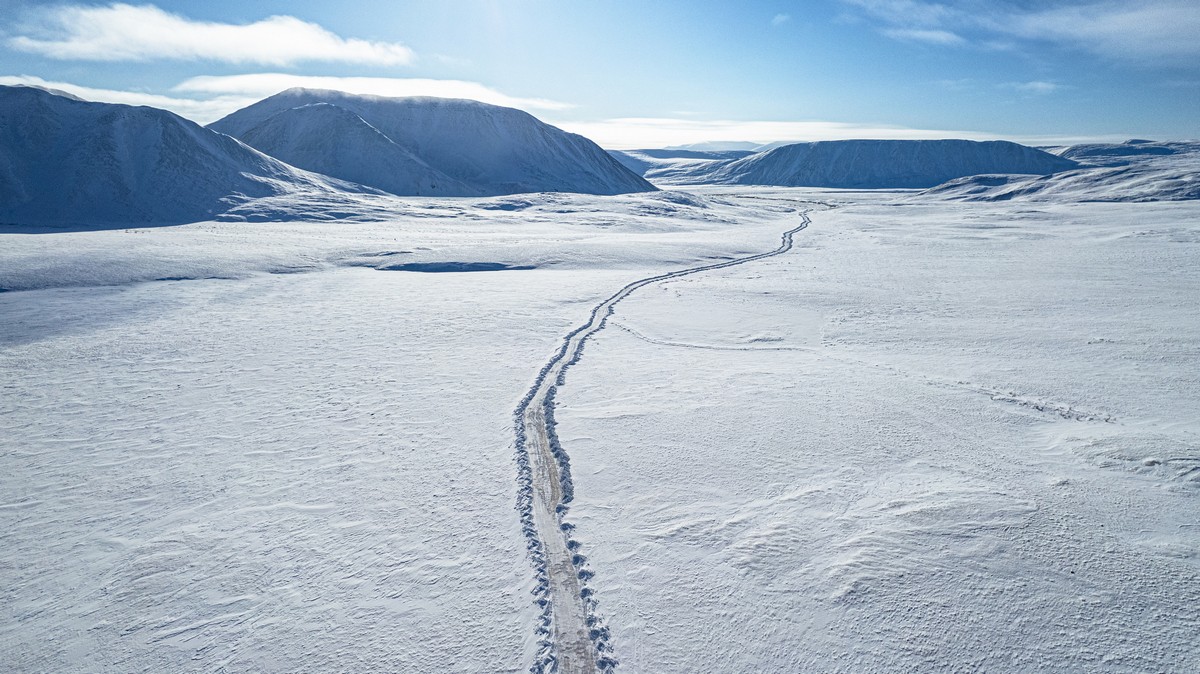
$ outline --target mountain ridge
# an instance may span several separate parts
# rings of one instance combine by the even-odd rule
[[[399,98],[351,94],[329,90],[293,88],[259,101],[210,124],[210,128],[246,141],[269,155],[285,149],[285,133],[267,139],[253,131],[274,116],[306,105],[325,103],[351,112],[434,172],[457,182],[463,189],[442,191],[444,196],[492,196],[532,192],[573,192],[607,195],[656,190],[654,186],[620,164],[589,139],[550,126],[524,111],[467,100],[423,97]],[[348,180],[345,167],[318,157],[302,158],[302,167]],[[386,188],[376,182],[375,186],[400,195],[412,195],[419,188],[399,183]],[[366,156],[372,157],[381,145],[374,143],[361,149]],[[312,130],[293,128],[294,138],[311,134]]]

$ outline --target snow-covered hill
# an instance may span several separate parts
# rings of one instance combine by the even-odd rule
[[[1082,144],[1065,147],[1054,153],[1087,165],[1124,165],[1132,162],[1154,157],[1196,152],[1197,146],[1193,143],[1158,142],[1147,140],[1132,139],[1122,143],[1096,143]]]
[[[466,100],[430,98],[393,98],[297,88],[272,96],[213,123],[210,128],[238,138],[273,156],[286,157],[297,165],[348,180],[362,180],[397,194],[494,195],[542,191],[611,194],[650,191],[656,188],[626,168],[586,138],[549,126],[523,111]],[[296,110],[316,104],[329,106],[316,114],[333,121],[335,132],[312,121],[313,111]],[[398,173],[367,180],[367,172],[387,171],[396,166]],[[336,144],[318,137],[336,136]],[[432,171],[423,173],[422,163]],[[347,129],[349,140],[340,136]]]
[[[210,218],[249,199],[289,193],[345,194],[349,192],[371,192],[367,188],[299,170],[229,138],[161,109],[88,102],[25,86],[0,86],[0,222],[41,225],[176,224]]]
[[[240,138],[244,142],[294,166],[377,188],[394,194],[439,196],[454,195],[473,195],[479,192],[429,166],[350,110],[326,103],[316,103],[287,109],[273,115],[244,133]]]
[[[1026,174],[1044,175],[1077,167],[1077,162],[1029,147],[1006,141],[928,140],[841,140],[791,144],[732,161],[703,162],[675,167],[670,174],[658,176],[662,182],[677,184],[737,184],[871,189],[876,188],[916,188],[931,187],[955,178],[983,173]]]
[[[928,190],[922,194],[957,200],[984,201],[1001,201],[1015,199],[1077,201],[1175,201],[1200,199],[1200,143],[1172,142],[1130,141],[1122,144],[1090,144],[1071,146],[1058,150],[1059,155],[1086,162],[1077,169],[1045,176],[980,175],[956,179]]]
[[[248,199],[292,193],[344,194],[372,190],[303,171],[265,155],[229,137],[209,130],[167,111],[152,108],[90,102],[29,87],[0,87],[0,222],[28,225],[75,225],[174,224],[209,219]]]

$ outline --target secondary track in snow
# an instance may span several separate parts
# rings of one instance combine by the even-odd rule
[[[580,359],[586,340],[603,329],[616,304],[638,289],[652,283],[765,259],[788,252],[793,247],[793,236],[811,223],[806,211],[801,211],[798,225],[782,233],[780,246],[772,251],[652,276],[629,283],[593,308],[589,321],[566,335],[559,350],[541,370],[534,383],[514,412],[519,480],[518,508],[537,576],[536,596],[542,611],[537,630],[541,647],[532,671],[589,674],[612,670],[617,665],[608,642],[608,632],[595,612],[595,601],[584,583],[591,574],[584,566],[586,560],[579,552],[579,544],[570,537],[572,526],[563,521],[573,494],[569,460],[558,441],[553,415],[555,391],[564,383],[566,370]]]

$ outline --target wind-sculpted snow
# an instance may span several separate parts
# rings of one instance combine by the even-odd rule
[[[106,226],[134,224],[176,224],[210,219],[238,204],[253,198],[306,193],[332,196],[374,191],[370,189],[302,171],[265,155],[233,139],[207,129],[165,110],[83,101],[28,87],[0,87],[0,222],[28,225]]]
[[[898,203],[889,195],[831,194],[842,206],[821,214],[796,242],[803,253],[652,285],[624,300],[608,329],[597,335],[556,396],[556,430],[571,456],[574,496],[569,515],[585,548],[621,672],[707,672],[1198,671],[1196,499],[1200,485],[1195,358],[1198,351],[1197,203],[1111,204]]]
[[[1123,144],[1091,144],[1068,147],[1059,151],[1061,155],[1077,159],[1088,164],[1073,170],[1046,176],[980,175],[957,179],[927,190],[923,194],[956,200],[973,201],[988,201],[1027,200],[1140,202],[1157,201],[1179,201],[1200,199],[1200,143],[1154,143],[1147,141],[1131,141]]]
[[[566,370],[581,360],[586,340],[604,328],[617,303],[641,287],[702,272],[726,268],[779,255],[791,249],[794,235],[810,223],[806,213],[800,213],[800,224],[782,233],[780,246],[771,251],[649,277],[628,284],[594,308],[587,323],[568,333],[556,355],[540,370],[532,386],[514,412],[519,491],[517,505],[536,575],[535,599],[543,612],[536,628],[541,650],[531,672],[586,672],[609,671],[618,666],[610,642],[610,632],[597,612],[598,604],[594,591],[585,584],[593,576],[579,542],[570,536],[574,529],[565,519],[574,496],[574,484],[571,477],[570,460],[557,434],[554,416],[555,398],[558,388],[566,384]]]
[[[396,175],[376,177],[369,183],[400,195],[427,194],[470,196],[548,191],[613,195],[654,190],[654,186],[632,173],[591,141],[543,123],[524,111],[465,100],[430,98],[393,98],[297,88],[272,96],[213,123],[209,127],[241,139],[269,154],[280,152],[295,159],[302,166],[348,180],[363,173],[365,168],[386,168],[385,163],[404,164]],[[314,111],[295,110],[316,104],[335,106],[339,111],[333,128],[347,131],[355,138],[348,149],[327,148],[319,137],[330,130],[307,121]],[[333,111],[324,110],[322,117],[335,117]]]
[[[711,161],[695,160],[690,164],[678,163],[669,170],[647,175],[668,184],[732,184],[865,189],[896,188],[928,188],[958,177],[987,173],[1045,175],[1077,167],[1076,162],[1033,148],[1006,141],[928,140],[841,140],[790,144],[732,161]]]

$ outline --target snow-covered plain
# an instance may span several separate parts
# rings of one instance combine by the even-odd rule
[[[634,279],[773,249],[800,209],[813,209],[792,250],[777,257],[645,286],[623,300],[556,392],[557,437],[571,459],[574,498],[569,515],[620,671],[1193,671],[1200,668],[1200,368],[1200,206],[1177,204],[967,203],[903,194],[760,188],[702,188],[607,198],[538,194],[486,199],[348,198],[317,213],[338,222],[211,222],[175,227],[71,232],[0,227],[0,326],[0,660],[12,671],[525,671],[538,653],[534,578],[518,516],[512,413],[545,362],[600,301]],[[252,220],[315,210],[284,198],[253,201],[229,216]]]
[[[656,193],[625,198],[537,195],[486,200],[390,201],[392,220],[372,223],[205,223],[176,227],[74,232],[5,228],[0,254],[0,326],[0,659],[6,672],[164,671],[524,671],[536,652],[534,578],[518,516],[511,413],[548,354],[597,301],[633,278],[715,255],[732,255],[774,244],[783,214],[676,194]],[[412,273],[402,269],[479,269],[497,265],[534,268],[477,273]],[[362,206],[369,215],[384,207],[377,200]]]
[[[788,256],[657,284],[626,300],[558,392],[557,431],[571,457],[575,498],[571,512],[620,667],[636,672],[747,671],[1198,671],[1200,664],[1200,383],[1200,209],[1195,205],[954,205],[938,202],[889,204],[879,197],[843,194],[838,210],[817,213]]]

